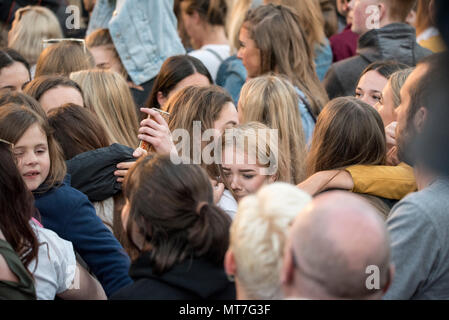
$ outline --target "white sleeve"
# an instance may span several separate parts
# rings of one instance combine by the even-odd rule
[[[35,259],[29,266],[29,270],[33,273],[35,280],[36,291],[38,299],[54,299],[55,295],[65,291],[70,287],[75,278],[76,264],[76,259],[72,243],[61,238],[51,230],[43,228],[33,224],[33,228],[35,231],[39,242],[38,257],[38,264],[35,269]]]
[[[237,211],[238,205],[237,201],[234,198],[229,190],[225,189],[222,196],[217,204],[218,208],[219,207],[233,219]]]

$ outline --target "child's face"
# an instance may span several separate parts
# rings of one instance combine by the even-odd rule
[[[38,124],[32,124],[25,132],[15,145],[14,150],[14,154],[17,160],[18,168],[27,186],[30,191],[36,190],[46,179],[49,173],[50,165],[50,161],[47,138],[45,134],[41,129]]]
[[[255,159],[253,159],[246,154],[239,150],[228,147],[224,151],[224,155],[222,167],[223,169],[224,178],[232,190],[235,196],[237,201],[239,201],[244,197],[250,194],[256,193],[264,184],[275,182],[275,176],[264,175],[264,168],[257,164],[256,165]],[[228,161],[228,159],[233,159],[232,161]]]

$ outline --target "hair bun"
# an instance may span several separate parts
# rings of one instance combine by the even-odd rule
[[[201,212],[201,211],[204,207],[208,206],[208,202],[204,201],[200,201],[200,203],[199,201],[196,208],[196,212],[199,216]]]

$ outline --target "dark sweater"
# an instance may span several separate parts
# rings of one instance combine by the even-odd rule
[[[333,64],[329,70],[324,80],[324,84],[329,97],[331,99],[342,96],[353,96],[360,76],[363,70],[371,63],[375,61],[379,61],[394,60],[414,67],[421,59],[431,54],[431,51],[421,47],[416,42],[416,36],[414,28],[404,23],[393,23],[379,29],[374,29],[367,32],[359,38],[357,50],[358,55]]]
[[[135,282],[131,285],[122,289],[112,296],[111,299],[118,300],[181,300],[204,299],[218,300],[227,299],[235,300],[235,288],[234,283],[230,282],[227,278],[224,271],[223,265],[217,265],[210,262],[203,258],[189,259],[173,267],[165,273],[159,276],[153,274],[148,252],[141,255],[132,265],[130,269],[130,275]]]
[[[96,214],[95,209],[84,194],[69,186],[69,176],[60,187],[53,188],[42,194],[34,192],[35,200],[35,204],[38,209],[41,216],[41,220],[44,227],[54,231],[60,237],[73,243],[74,248],[80,255],[100,282],[108,296],[123,287],[133,282],[128,275],[128,271],[130,264],[129,258],[120,244],[110,231],[106,228],[101,220]]]

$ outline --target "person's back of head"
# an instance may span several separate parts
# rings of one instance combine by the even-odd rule
[[[351,1],[350,5],[353,12],[353,16],[352,32],[362,35],[371,30],[381,28],[392,23],[405,23],[408,16],[415,4],[416,0],[361,0],[357,1]],[[373,17],[378,17],[378,19],[373,19]]]
[[[325,170],[340,169],[350,165],[360,164],[371,165],[383,165],[386,161],[386,148],[385,129],[381,117],[375,109],[367,104],[352,97],[341,97],[330,101],[323,110],[317,120],[309,153],[306,160],[307,174],[309,176],[319,171]]]
[[[160,103],[166,101],[173,93],[173,91],[177,89],[178,84],[188,77],[197,73],[207,78],[209,84],[213,84],[212,78],[208,70],[200,60],[194,57],[187,55],[178,55],[176,56],[172,56],[165,60],[154,82],[151,93],[146,103],[146,107],[150,108],[154,107],[161,108],[164,106]]]
[[[236,217],[231,226],[230,244],[225,263],[226,272],[231,275],[235,275],[238,299],[278,299],[282,297],[280,278],[283,251],[287,229],[296,216],[311,199],[309,195],[294,186],[280,182],[266,186],[259,190],[257,194],[248,196],[241,200]]]
[[[45,112],[41,106],[38,101],[31,96],[27,94],[21,92],[13,91],[9,88],[0,89],[0,109],[4,105],[11,103],[22,105],[26,106],[40,115],[44,119],[47,117]]]
[[[176,164],[167,156],[149,156],[139,159],[127,175],[124,185],[124,193],[127,203],[122,214],[124,225],[131,243],[141,252],[150,250],[150,259],[153,274],[160,275],[189,258],[205,259],[215,265],[222,267],[229,240],[230,217],[215,205],[213,201],[213,191],[208,177],[204,170],[197,165],[187,164]]]
[[[68,160],[81,153],[109,146],[110,144],[107,138],[106,132],[95,115],[89,109],[70,103],[52,110],[48,114],[48,120],[50,125],[54,131],[53,135],[60,145],[64,154],[65,159]]]
[[[253,121],[261,122],[271,128],[279,131],[279,149],[284,155],[288,167],[280,171],[289,174],[285,177],[280,177],[280,181],[290,182],[296,184],[300,182],[304,179],[305,169],[305,159],[306,151],[304,133],[302,126],[301,117],[298,107],[298,96],[292,84],[286,78],[271,75],[267,75],[248,80],[242,88],[239,101],[239,120],[241,124]]]
[[[78,84],[84,92],[85,104],[87,108],[96,114],[101,124],[107,132],[108,138],[111,143],[119,143],[134,148],[138,145],[137,135],[138,127],[138,122],[136,108],[129,88],[124,78],[115,72],[107,70],[84,70],[70,74],[70,78]]]
[[[390,247],[388,233],[384,222],[378,215],[377,211],[360,197],[346,192],[334,191],[316,197],[296,218],[288,236],[288,242],[285,248],[282,278],[284,294],[289,298],[318,299],[380,299],[387,290],[392,279],[393,272],[390,263]]]
[[[59,75],[68,76],[73,72],[91,69],[95,66],[93,58],[89,51],[85,47],[84,42],[72,41],[63,41],[59,43],[51,45],[43,50],[38,59],[36,66],[35,78],[44,75]]]
[[[22,54],[29,64],[33,65],[37,63],[38,58],[43,49],[43,45],[42,41],[48,39],[62,38],[63,36],[62,30],[58,19],[52,11],[42,6],[27,6],[16,11],[12,27],[8,35],[8,47],[16,50]]]

